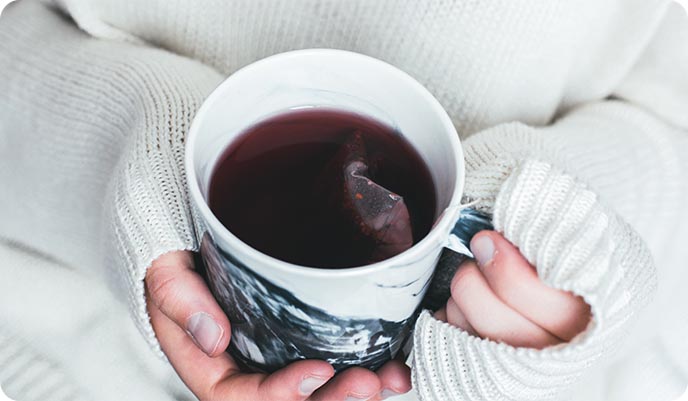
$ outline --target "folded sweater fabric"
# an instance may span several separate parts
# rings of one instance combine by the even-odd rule
[[[484,3],[428,1],[343,2],[307,0],[270,2],[250,0],[207,4],[179,1],[122,2],[113,0],[20,1],[10,6],[0,18],[0,186],[0,237],[26,244],[89,275],[101,275],[131,308],[134,319],[152,348],[160,352],[145,309],[143,278],[152,261],[166,251],[198,249],[184,181],[183,142],[196,109],[222,78],[244,65],[268,55],[297,48],[320,47],[343,48],[375,56],[404,69],[427,87],[448,111],[464,141],[467,166],[466,197],[494,216],[494,226],[519,248],[547,284],[579,294],[592,306],[594,320],[586,331],[569,343],[543,350],[520,349],[473,337],[424,313],[417,323],[414,338],[413,386],[422,400],[527,400],[564,398],[594,364],[619,346],[625,336],[662,343],[665,349],[678,349],[679,343],[661,332],[665,320],[652,320],[653,327],[631,326],[638,314],[670,309],[667,319],[688,321],[685,311],[674,309],[676,283],[688,281],[680,256],[686,256],[678,244],[688,239],[688,74],[688,28],[683,10],[664,1],[501,1]],[[679,357],[668,359],[683,381],[688,375],[688,363]]]

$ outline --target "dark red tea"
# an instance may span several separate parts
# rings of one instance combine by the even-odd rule
[[[410,220],[411,230],[397,232],[392,241],[409,243],[400,250],[421,240],[431,229],[435,215],[435,187],[428,168],[416,150],[392,128],[368,117],[334,109],[305,109],[274,116],[251,127],[232,143],[220,158],[210,182],[209,205],[216,216],[233,234],[252,247],[270,256],[299,265],[324,268],[342,268],[366,265],[399,252],[396,247],[381,249],[380,232],[361,232],[360,225],[350,214],[351,202],[365,202],[369,193],[378,197],[387,193],[401,217]],[[372,191],[353,191],[351,199],[341,194],[343,167],[353,155],[364,154],[363,163],[356,161]],[[379,228],[379,224],[373,220],[370,227]]]

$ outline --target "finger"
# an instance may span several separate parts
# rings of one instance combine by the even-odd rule
[[[275,400],[304,400],[309,397],[312,393],[323,386],[335,373],[333,367],[325,361],[305,360],[296,362],[270,375],[261,383],[257,393],[259,396],[258,400],[272,401]],[[231,386],[230,382],[227,386]]]
[[[395,396],[407,393],[411,390],[411,374],[410,369],[403,361],[397,360],[393,360],[388,362],[375,372],[376,373],[380,381],[381,390],[377,396],[370,400],[383,400]]]
[[[433,315],[435,319],[445,322],[447,322],[447,318],[446,307],[443,307],[436,311],[435,311]]]
[[[213,297],[202,278],[193,269],[193,261],[190,253],[180,251],[166,254],[158,258],[147,271],[145,280],[146,286],[150,299],[157,308],[180,327],[184,329],[200,349],[210,356],[216,356],[222,354],[228,346],[230,338],[230,324],[226,316]]]
[[[314,393],[310,400],[315,401],[347,400],[345,401],[367,400],[379,394],[381,389],[380,384],[380,380],[376,374],[366,369],[357,367],[353,367],[346,370],[339,374],[324,386]]]
[[[182,328],[170,319],[156,306],[152,302],[148,302],[148,310],[153,328],[162,349],[171,364],[180,377],[193,393],[201,399],[208,399],[207,391],[226,377],[238,371],[238,367],[227,353],[223,353],[216,357],[210,357],[200,350]]]
[[[152,323],[162,348],[175,370],[192,392],[202,401],[245,399],[260,401],[282,400],[287,401],[304,401],[317,389],[327,382],[334,374],[333,368],[325,361],[302,361],[294,363],[270,375],[242,373],[229,355],[224,353],[216,357],[209,357],[197,347],[189,336],[154,305],[148,307]]]
[[[590,308],[581,297],[576,296],[571,293],[552,288],[544,284],[539,278],[536,271],[523,256],[520,251],[501,235],[493,231],[483,231],[475,236],[471,242],[471,248],[479,263],[479,267],[491,288],[502,301],[531,321],[565,341],[570,340],[585,329],[590,320]]]
[[[453,279],[451,286],[452,298],[469,323],[481,337],[488,338],[495,341],[502,342],[518,347],[543,348],[547,346],[557,344],[560,340],[524,317],[501,301],[491,289],[474,261],[466,261],[459,269]]]
[[[434,313],[434,317],[439,320],[445,322],[452,324],[452,325],[462,329],[472,335],[476,336],[478,335],[474,328],[470,324],[453,299],[450,297],[447,302],[446,306],[441,308]]]
[[[447,322],[453,325],[462,329],[472,335],[476,336],[478,335],[456,303],[453,298],[449,298],[447,302],[446,310]]]

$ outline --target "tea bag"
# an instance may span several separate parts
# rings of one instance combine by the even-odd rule
[[[375,182],[375,159],[368,154],[362,131],[356,130],[347,139],[321,174],[318,184],[325,192],[330,208],[335,208],[342,219],[346,221],[352,236],[354,246],[367,247],[370,251],[369,264],[386,259],[402,252],[413,245],[412,227],[409,212],[402,196],[392,192]]]

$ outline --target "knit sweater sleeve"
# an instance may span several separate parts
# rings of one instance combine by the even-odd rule
[[[193,250],[197,246],[186,192],[183,166],[184,138],[196,109],[207,95],[221,81],[222,76],[199,62],[148,46],[93,39],[52,6],[32,1],[21,1],[9,6],[3,13],[0,28],[0,189],[0,237],[24,244],[91,275],[100,275],[99,266],[107,266],[102,272],[120,300],[130,305],[134,319],[152,347],[159,351],[159,346],[148,319],[145,305],[143,280],[147,266],[160,255],[173,250]]]
[[[466,197],[479,201],[479,209],[492,214],[495,228],[506,236],[536,268],[539,276],[548,285],[580,295],[591,305],[594,320],[584,332],[568,343],[540,350],[517,348],[472,336],[460,329],[435,319],[425,311],[417,323],[414,338],[414,387],[422,400],[540,400],[561,398],[588,367],[617,348],[642,308],[650,301],[657,285],[652,253],[668,235],[677,235],[669,228],[687,224],[688,220],[684,205],[688,202],[688,187],[684,180],[688,166],[688,123],[685,112],[688,102],[688,80],[683,72],[688,68],[687,26],[676,12],[668,14],[665,23],[640,60],[617,90],[614,98],[574,109],[548,127],[533,127],[517,123],[500,125],[474,135],[466,143],[467,176]]]
[[[153,347],[159,349],[145,309],[142,279],[150,262],[165,251],[196,248],[185,189],[182,158],[184,136],[196,108],[222,77],[214,70],[188,57],[196,57],[208,65],[223,66],[218,60],[232,60],[214,53],[216,36],[203,36],[219,26],[190,22],[213,13],[184,1],[142,12],[144,2],[107,2],[132,13],[121,13],[123,21],[155,34],[137,36],[99,17],[102,9],[76,6],[77,1],[56,0],[82,28],[101,39],[90,38],[60,12],[29,0],[22,0],[4,11],[0,28],[0,184],[6,196],[0,196],[0,235],[33,247],[77,267],[102,265],[101,254],[108,256],[109,273],[120,297],[131,305],[135,319]],[[495,226],[520,248],[547,284],[579,293],[592,305],[595,320],[588,330],[571,343],[541,351],[519,349],[472,337],[423,313],[416,328],[414,378],[417,390],[424,400],[481,399],[551,399],[576,380],[582,370],[614,345],[638,310],[652,295],[654,272],[641,236],[648,244],[656,240],[650,227],[678,218],[687,199],[681,179],[687,170],[686,76],[687,64],[654,56],[658,54],[684,54],[685,34],[672,41],[676,48],[663,49],[666,34],[659,34],[644,57],[614,95],[621,100],[596,103],[571,111],[549,127],[533,127],[515,123],[499,125],[474,135],[465,142],[468,172],[467,195],[480,201],[480,207],[494,215]],[[174,28],[185,41],[202,38],[209,48],[176,46],[164,28]],[[139,14],[161,22],[155,25],[134,17]],[[164,46],[169,51],[141,44]]]

